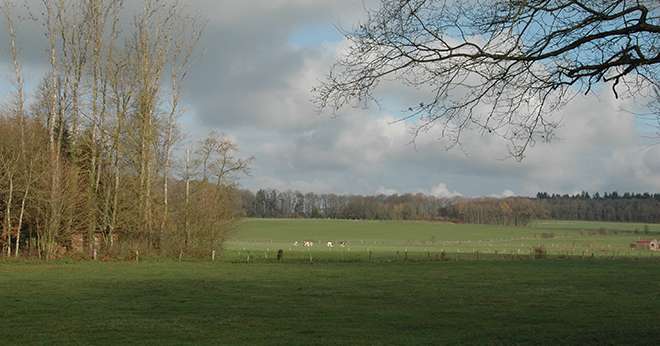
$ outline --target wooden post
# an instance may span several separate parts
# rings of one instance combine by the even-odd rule
[[[212,254],[211,258],[212,256],[212,261],[215,261],[216,253],[216,251],[214,250],[212,250]]]
[[[94,248],[93,253],[93,260],[97,260],[97,252],[96,248]]]
[[[182,261],[183,251],[184,250],[180,250],[179,257],[178,256],[178,261],[180,262]]]
[[[137,263],[139,263],[139,250],[135,250],[136,262]]]

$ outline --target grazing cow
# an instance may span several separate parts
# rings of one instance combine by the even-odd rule
[[[328,241],[327,243],[327,247],[329,248],[333,248],[334,246],[334,242],[332,241]]]
[[[314,244],[314,242],[310,240],[307,240],[303,241],[303,246],[306,247],[312,247]]]
[[[348,244],[348,242],[346,241],[339,241],[339,246],[342,247],[346,247]]]
[[[294,244],[293,245],[297,247],[298,245],[299,247],[299,242],[298,241],[294,241]]]

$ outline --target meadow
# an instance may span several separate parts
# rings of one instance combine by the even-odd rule
[[[241,222],[227,245],[227,256],[237,260],[249,257],[253,260],[274,258],[277,250],[282,249],[289,258],[309,257],[330,260],[339,258],[357,260],[394,260],[403,258],[414,259],[434,258],[444,252],[447,258],[459,259],[525,256],[533,254],[534,248],[542,247],[548,256],[575,257],[660,257],[660,253],[633,249],[629,244],[642,239],[660,239],[660,224],[646,224],[541,220],[524,227],[489,225],[459,224],[442,222],[398,221],[317,220],[313,219],[248,219]],[[301,244],[304,239],[314,241],[314,246],[306,248]],[[348,245],[342,248],[336,244],[342,240]],[[335,246],[331,248],[326,245],[329,240],[335,242]]]
[[[649,225],[647,235],[635,225],[541,222],[522,228],[416,222],[366,222],[314,220],[245,220],[239,225],[225,252],[216,259],[169,259],[147,258],[136,261],[0,261],[0,335],[10,344],[89,345],[122,344],[194,345],[207,344],[270,344],[293,345],[328,344],[347,345],[434,344],[656,344],[660,336],[660,258],[639,250],[638,255],[605,256],[579,256],[551,255],[541,259],[505,252],[515,247],[542,244],[552,250],[568,243],[578,249],[620,249],[636,238],[654,237],[659,225]],[[346,241],[350,245],[343,249],[321,246],[305,249],[292,245],[294,241],[304,239]],[[284,248],[284,258],[278,262],[274,256],[274,248]],[[441,260],[434,255],[444,248],[449,255]],[[478,258],[470,250],[473,246],[482,252]]]

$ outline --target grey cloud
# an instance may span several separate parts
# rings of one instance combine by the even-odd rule
[[[623,106],[608,93],[599,96],[581,97],[556,116],[564,121],[553,143],[539,143],[530,149],[526,160],[520,163],[509,159],[506,141],[472,132],[464,134],[462,148],[445,151],[436,129],[417,138],[415,145],[411,144],[410,124],[392,122],[402,116],[401,109],[408,103],[415,103],[426,92],[388,83],[380,94],[382,108],[348,108],[336,117],[316,115],[310,101],[310,88],[326,74],[340,45],[320,45],[302,48],[291,45],[288,37],[310,25],[350,25],[360,18],[362,3],[334,2],[275,1],[244,4],[203,2],[211,20],[204,44],[208,50],[191,83],[190,101],[196,111],[197,127],[218,127],[234,134],[245,152],[256,157],[254,176],[244,181],[247,187],[256,188],[272,185],[310,191],[370,193],[387,190],[403,192],[428,191],[441,184],[465,195],[501,194],[508,189],[523,194],[532,194],[540,190],[563,192],[604,189],[659,190],[658,151],[643,151],[633,120],[619,109]]]

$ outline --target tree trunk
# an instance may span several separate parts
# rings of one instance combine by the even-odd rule
[[[7,244],[6,253],[7,257],[11,257],[11,237],[12,227],[11,212],[11,208],[13,201],[13,175],[11,171],[8,175],[9,185],[8,197],[7,201],[5,215],[6,220],[7,240]]]

